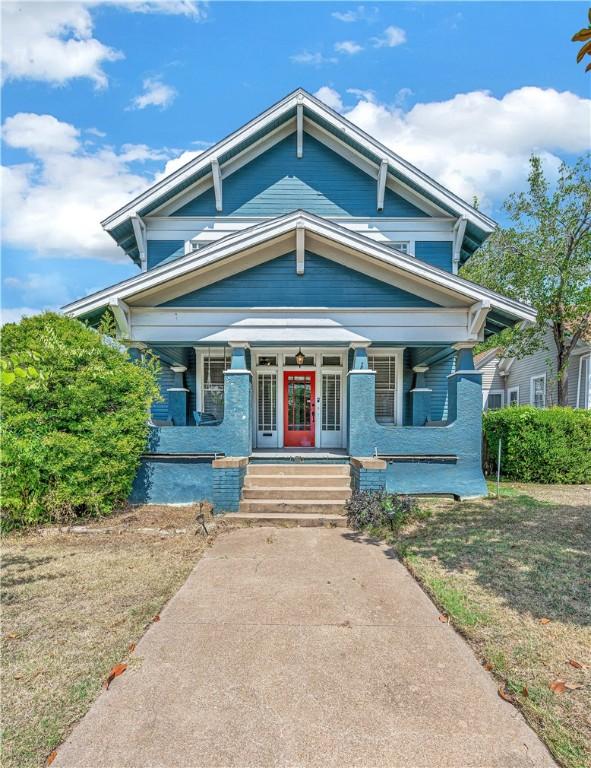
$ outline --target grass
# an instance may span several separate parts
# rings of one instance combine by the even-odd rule
[[[3,542],[2,617],[2,702],[3,744],[2,765],[6,768],[25,768],[44,765],[47,757],[67,736],[72,726],[89,708],[113,665],[123,660],[140,664],[128,648],[140,638],[153,618],[184,581],[208,544],[205,538],[192,533],[170,536],[151,535],[137,531],[140,527],[173,528],[190,528],[195,512],[192,508],[151,508],[89,524],[95,527],[117,526],[117,532],[95,534],[41,534],[33,532],[6,537]]]
[[[405,564],[430,595],[510,693],[532,727],[540,734],[559,763],[568,768],[587,768],[591,763],[591,492],[589,488],[502,484],[500,498],[456,504],[425,502],[432,514],[400,531],[394,543]],[[583,685],[578,689],[556,695],[548,686],[555,679]],[[589,669],[576,669],[568,664],[571,659],[589,665]]]

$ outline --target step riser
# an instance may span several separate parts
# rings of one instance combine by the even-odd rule
[[[341,488],[319,488],[315,487],[309,488],[296,487],[290,488],[284,486],[268,488],[262,487],[249,488],[245,487],[243,490],[243,499],[247,500],[266,499],[276,499],[279,497],[286,500],[292,499],[311,500],[315,501],[322,500],[332,500],[344,502],[351,496],[351,490],[349,487]]]
[[[350,491],[350,479],[347,477],[317,477],[313,476],[299,477],[295,476],[279,477],[275,475],[267,476],[252,476],[246,475],[244,482],[244,489],[265,488],[312,488],[320,490],[325,488],[345,490]]]
[[[309,515],[314,514],[331,514],[344,515],[344,504],[341,502],[334,502],[328,501],[324,503],[320,503],[312,501],[301,501],[287,500],[279,499],[281,500],[262,502],[259,500],[241,500],[239,507],[240,513],[251,513],[259,515],[276,513]]]
[[[240,518],[240,516],[226,521],[238,525],[244,524],[253,526],[276,527],[315,527],[338,528],[347,528],[347,522],[344,517],[337,520],[326,520],[321,517],[317,517],[312,515],[308,517],[304,516],[298,519],[288,520],[270,516],[254,516],[247,518]]]
[[[350,467],[347,465],[336,465],[326,464],[324,465],[312,464],[275,465],[271,464],[249,464],[247,472],[248,476],[267,475],[282,475],[286,476],[301,475],[313,475],[321,477],[334,476],[343,476],[350,477]]]

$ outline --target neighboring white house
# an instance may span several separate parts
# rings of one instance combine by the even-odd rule
[[[537,407],[546,407],[558,404],[556,373],[556,347],[550,328],[544,337],[544,347],[524,358],[503,358],[498,347],[475,356],[475,367],[482,372],[483,409],[495,409],[512,405],[533,405]],[[580,342],[571,357],[568,369],[568,406],[575,408],[591,409],[591,342]]]

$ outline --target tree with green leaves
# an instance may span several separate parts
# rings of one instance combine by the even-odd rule
[[[515,299],[531,304],[538,312],[537,325],[532,328],[516,328],[499,335],[498,341],[507,356],[523,357],[541,347],[544,333],[550,326],[556,347],[556,374],[559,405],[567,405],[569,360],[578,342],[591,334],[591,162],[588,154],[581,157],[574,165],[561,164],[555,184],[550,184],[546,178],[540,157],[531,156],[527,191],[510,195],[504,206],[513,225],[496,230],[485,246],[470,259],[460,272],[463,277]]]
[[[148,436],[148,416],[151,403],[159,397],[156,362],[150,355],[132,362],[124,348],[101,331],[94,330],[80,322],[57,314],[46,313],[3,326],[1,331],[2,351],[2,439],[0,504],[3,512],[1,526],[3,530],[39,523],[68,520],[73,517],[107,514],[127,500]]]

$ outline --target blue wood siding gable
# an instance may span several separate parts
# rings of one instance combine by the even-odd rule
[[[276,144],[223,181],[223,212],[216,212],[214,192],[211,188],[177,210],[172,216],[279,216],[300,208],[324,217],[348,216],[367,217],[424,217],[428,215],[393,191],[386,189],[383,212],[378,212],[376,206],[376,180],[309,135],[304,135],[304,155],[299,160],[296,156],[296,137],[294,133]]]
[[[415,257],[423,261],[448,272],[452,272],[452,261],[453,245],[451,241],[416,241],[415,246]]]
[[[276,258],[166,302],[159,306],[172,307],[251,307],[255,306],[276,307],[280,306],[309,307],[432,307],[437,305],[428,300],[333,261],[306,251],[304,275],[296,275],[296,256],[293,252]]]
[[[184,240],[147,240],[147,268],[151,269],[168,260],[184,255]]]

